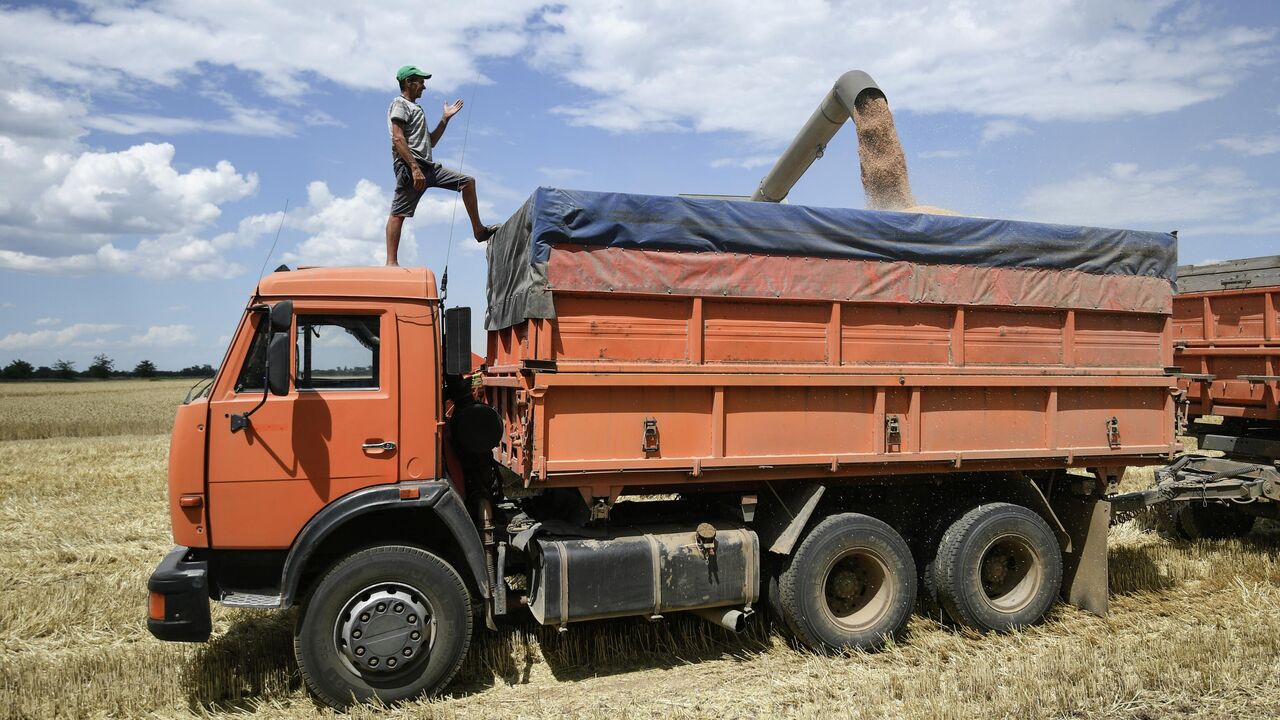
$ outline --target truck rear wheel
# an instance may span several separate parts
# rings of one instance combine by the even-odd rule
[[[1185,540],[1236,538],[1248,534],[1254,526],[1256,517],[1226,505],[1195,502],[1180,503],[1173,511],[1172,515],[1177,534]]]
[[[803,643],[814,649],[850,650],[874,650],[901,633],[910,617],[915,602],[917,581],[914,562],[907,544],[895,530],[880,520],[862,514],[846,513],[827,517],[808,533],[777,580],[777,603],[788,628]]]
[[[1037,514],[1022,506],[1006,503],[992,503],[974,508],[952,524],[942,537],[933,566],[932,585],[943,608],[954,621],[982,631],[1005,631],[1039,622],[1055,601],[1062,583],[1062,557],[1056,538],[1046,522]]]
[[[374,547],[353,554],[329,569],[302,609],[295,630],[295,654],[308,686],[324,703],[341,710],[353,703],[377,699],[389,703],[439,691],[454,676],[466,653],[472,635],[472,612],[469,592],[459,575],[448,563],[431,553],[415,547],[392,545]]]

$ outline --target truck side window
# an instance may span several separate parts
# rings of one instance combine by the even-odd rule
[[[294,383],[298,389],[378,389],[380,349],[379,316],[373,315],[297,315],[297,364]]]
[[[255,329],[253,338],[249,349],[246,355],[234,388],[236,393],[255,390],[259,391],[264,390],[265,366],[268,342],[267,324],[265,313],[254,313],[251,320],[254,324]]]

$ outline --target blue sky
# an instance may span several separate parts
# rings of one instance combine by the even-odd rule
[[[749,194],[840,73],[861,68],[878,80],[893,108],[917,201],[971,215],[1180,232],[1183,264],[1280,253],[1280,6],[1274,2],[1055,0],[947,2],[603,2],[381,3],[109,1],[0,5],[0,365],[18,357],[39,365],[67,358],[82,368],[101,351],[126,368],[146,357],[165,369],[218,361],[289,205],[276,251],[267,264],[380,264],[393,180],[385,118],[398,66],[412,62],[435,73],[421,102],[433,125],[443,103],[461,97],[467,103],[435,150],[437,159],[476,176],[484,219],[501,223],[540,185],[623,192]],[[791,193],[789,203],[862,208],[854,133],[848,125]],[[455,194],[433,189],[406,226],[401,261],[443,270]],[[450,261],[450,301],[483,311],[485,260],[458,205]]]

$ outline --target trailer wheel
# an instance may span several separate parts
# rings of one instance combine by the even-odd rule
[[[439,691],[454,676],[466,653],[472,635],[472,612],[470,594],[458,573],[440,557],[416,547],[392,545],[374,547],[352,554],[330,569],[302,608],[294,633],[295,655],[309,688],[326,704],[342,710],[354,702],[377,700],[389,703]]]
[[[992,503],[974,508],[952,524],[942,537],[934,563],[932,583],[941,605],[954,621],[981,631],[1005,631],[1039,622],[1055,601],[1062,583],[1062,558],[1057,540],[1046,522],[1036,513],[1022,506],[1006,503]]]
[[[1194,502],[1186,502],[1180,504],[1172,513],[1175,528],[1180,537],[1187,540],[1235,538],[1248,534],[1252,529],[1256,520],[1254,516],[1225,505]]]
[[[915,602],[917,582],[914,562],[907,544],[895,530],[880,520],[861,514],[848,513],[829,516],[809,532],[778,579],[778,604],[787,626],[800,641],[814,649],[849,650],[874,650],[901,633],[910,617]]]

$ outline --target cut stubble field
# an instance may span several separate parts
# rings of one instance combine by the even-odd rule
[[[1007,635],[976,635],[918,612],[904,641],[880,653],[825,656],[792,647],[759,614],[743,635],[733,635],[696,619],[674,617],[659,624],[624,620],[574,625],[567,634],[526,624],[477,635],[463,670],[443,697],[390,708],[356,707],[351,717],[604,718],[650,717],[1155,718],[1259,718],[1280,716],[1280,536],[1269,522],[1243,540],[1189,543],[1170,540],[1159,531],[1160,518],[1152,513],[1111,529],[1112,613],[1104,619],[1061,605],[1038,627]],[[167,430],[188,382],[162,381],[0,385],[0,717],[226,716],[307,717],[333,714],[308,697],[292,658],[292,614],[233,611],[214,606],[214,640],[198,646],[155,641],[145,630],[146,578],[171,545],[165,501]],[[1126,490],[1150,482],[1150,471],[1130,471]]]

